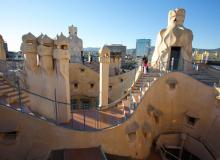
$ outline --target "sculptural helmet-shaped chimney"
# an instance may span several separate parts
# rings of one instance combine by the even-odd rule
[[[157,68],[161,70],[181,71],[180,70],[188,71],[192,70],[192,45],[193,35],[192,31],[184,26],[185,15],[186,13],[185,9],[181,8],[178,8],[174,10],[170,10],[168,14],[168,24],[167,28],[161,30],[158,35],[157,38],[151,64]]]
[[[68,122],[71,118],[70,105],[70,94],[69,75],[69,61],[70,57],[69,48],[68,44],[69,44],[67,36],[66,38],[61,32],[61,35],[59,36],[57,36],[57,38],[54,42],[55,48],[53,54],[54,60],[55,58],[56,63],[55,67],[57,75],[56,80],[56,97],[57,101],[62,102],[64,103],[60,104],[62,103],[58,103],[57,114],[58,112],[58,118],[57,116],[58,122]]]
[[[46,35],[42,35],[42,34],[37,38],[38,40],[38,44],[39,44],[37,48],[38,52],[38,54],[40,57],[40,65],[43,71],[48,74],[52,72],[53,70],[53,58],[52,60],[53,52],[53,43],[54,43],[52,39]]]
[[[26,65],[24,65],[28,68],[25,68],[31,71],[35,71],[37,67],[37,39],[33,34],[29,32],[29,33],[22,36],[22,38],[21,51],[26,55],[26,59],[25,61]]]

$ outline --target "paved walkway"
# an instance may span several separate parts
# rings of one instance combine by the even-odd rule
[[[74,110],[74,112],[72,114],[72,121],[66,124],[62,124],[62,126],[79,130],[94,130],[101,129],[117,125],[123,122],[125,119],[124,115],[121,114],[112,110],[110,111],[98,111],[94,109],[86,110],[78,109],[80,110]]]

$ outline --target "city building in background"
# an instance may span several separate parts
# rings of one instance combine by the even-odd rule
[[[134,58],[136,55],[136,49],[127,49],[126,52],[127,55],[132,55]]]
[[[220,62],[220,51],[219,53],[218,49],[212,50],[200,50],[198,49],[194,51],[192,55],[192,58],[195,63],[206,62],[204,63],[214,64],[218,64],[219,66]]]
[[[9,61],[23,61],[24,59],[24,55],[21,51],[17,52],[10,51],[6,52],[7,54],[6,55],[6,59]]]
[[[10,61],[12,60],[16,60],[14,61],[19,60],[17,61],[21,60],[24,60],[24,56],[21,51],[15,52],[17,51],[9,51],[8,49],[8,45],[6,41],[4,41],[3,46],[4,49],[6,54],[6,59]]]
[[[136,56],[139,57],[143,57],[144,55],[147,56],[150,54],[151,44],[151,39],[137,39],[136,42]]]

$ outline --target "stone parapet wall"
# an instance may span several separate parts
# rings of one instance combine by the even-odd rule
[[[98,73],[87,67],[81,64],[74,63],[70,63],[70,93],[72,97],[74,96],[81,95],[94,97],[98,97],[99,93],[99,73]],[[109,77],[109,86],[113,86],[109,88],[109,96],[110,102],[114,101],[121,97],[124,93],[126,91],[130,88],[132,83],[134,82],[135,76],[135,69],[128,72],[115,76],[113,76]],[[78,88],[74,87],[74,84],[78,83]],[[91,84],[95,84],[94,85],[91,89]]]
[[[146,93],[143,98],[134,114],[125,122],[115,127],[99,131],[89,132],[76,131],[56,126],[48,122],[18,112],[4,107],[0,107],[0,118],[1,116],[0,127],[1,133],[12,126],[9,131],[15,130],[18,134],[12,143],[6,147],[4,143],[5,139],[1,139],[0,144],[0,158],[2,159],[6,158],[13,159],[24,159],[28,157],[28,159],[39,158],[45,159],[51,150],[63,148],[83,148],[97,146],[101,146],[104,152],[111,154],[130,157],[140,159],[146,158],[150,153],[152,143],[161,133],[172,132],[184,132],[196,138],[205,141],[214,152],[215,150],[216,160],[220,154],[219,149],[220,145],[218,138],[220,132],[219,121],[220,114],[219,109],[219,105],[215,99],[216,93],[215,88],[209,87],[190,77],[181,73],[174,72],[164,76],[155,81]],[[194,112],[198,113],[199,119],[194,125],[186,121],[188,116],[195,116]],[[175,87],[169,85],[168,79],[175,79],[177,83]],[[193,146],[197,144],[194,142]]]

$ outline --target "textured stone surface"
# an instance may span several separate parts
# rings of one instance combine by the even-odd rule
[[[40,35],[37,39],[33,34],[29,33],[22,37],[23,41],[21,47],[22,52],[26,55],[25,63],[25,67],[26,75],[25,80],[27,84],[28,90],[39,95],[29,94],[30,100],[30,107],[32,111],[38,113],[47,118],[55,120],[59,122],[68,122],[70,119],[70,97],[69,74],[69,57],[70,59],[68,44],[68,38],[62,34],[54,40],[46,35]],[[60,102],[68,104],[63,104],[59,103],[55,106],[54,99]],[[46,97],[46,98],[39,97],[41,96]]]
[[[77,35],[77,27],[74,27],[73,25],[69,27],[69,38],[68,36],[69,42],[69,48],[71,59],[70,57],[70,62],[75,63],[82,63],[81,58],[81,51],[83,51],[83,43],[82,39],[80,39]]]
[[[192,43],[193,35],[191,30],[183,26],[183,25],[185,18],[185,10],[183,9],[177,9],[173,10],[170,10],[168,16],[168,25],[166,29],[162,29],[158,34],[155,47],[155,50],[152,57],[152,65],[156,68],[160,68],[164,70],[168,69],[170,62],[169,63],[171,51],[171,47],[181,47],[180,59],[179,63],[180,63],[178,67],[181,69],[186,70],[191,70],[192,52]]]
[[[109,95],[108,97],[109,83],[109,71],[110,55],[110,51],[107,47],[103,46],[105,47],[101,48],[99,52],[100,56],[100,79],[99,83],[100,81],[99,87],[100,85],[99,90],[99,105],[100,107],[108,105],[108,101]]]
[[[0,130],[4,131],[4,124],[8,124],[16,126],[21,126],[17,129],[18,133],[15,144],[6,146],[0,142],[0,159],[26,159],[28,155],[32,156],[32,159],[39,157],[47,159],[45,152],[47,153],[51,150],[69,148],[84,148],[97,146],[101,146],[104,152],[116,155],[125,156],[140,159],[145,159],[151,151],[153,141],[161,134],[169,132],[184,132],[189,134],[198,139],[204,140],[204,142],[209,144],[213,151],[216,151],[216,155],[220,155],[219,149],[220,145],[218,137],[220,132],[219,120],[220,114],[217,106],[215,97],[216,95],[215,89],[207,86],[199,82],[184,74],[175,72],[176,73],[170,73],[160,78],[152,84],[151,88],[147,91],[134,114],[125,122],[117,126],[100,131],[88,132],[76,131],[56,126],[53,124],[18,112],[6,107],[0,107],[0,115],[1,119],[0,124]],[[194,127],[188,127],[185,119],[187,115],[183,114],[192,109],[195,109],[199,112],[200,118]],[[163,114],[156,120],[154,114],[149,114],[148,107],[150,104],[154,106],[154,110],[160,110]],[[166,83],[168,78],[175,78],[178,82],[177,87],[172,91]],[[136,122],[138,126],[132,133],[128,134],[127,135],[126,128]],[[204,153],[200,148],[193,147],[193,149],[197,149],[198,153]],[[204,159],[208,159],[206,156]]]

